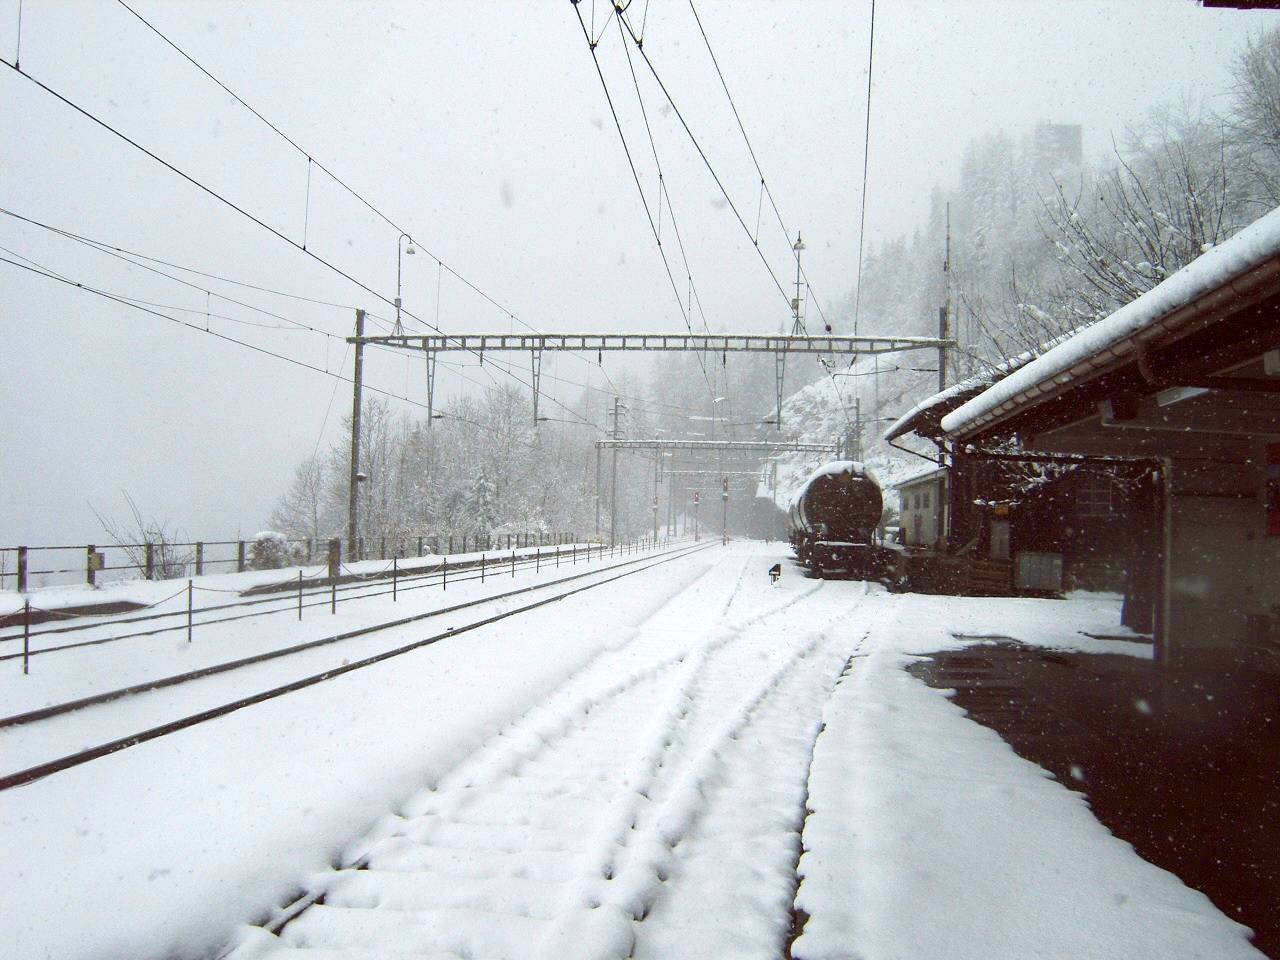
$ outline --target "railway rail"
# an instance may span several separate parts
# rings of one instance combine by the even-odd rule
[[[366,635],[520,595],[573,583],[569,588],[504,611],[500,611],[384,651],[285,683],[161,724],[81,750],[0,777],[0,791],[11,789],[169,734],[405,654],[425,646],[526,613],[713,547],[713,541],[680,546],[550,581],[388,621],[325,638],[160,679],[0,719],[0,726],[14,726],[46,719],[99,704],[189,682],[344,640]],[[585,585],[575,582],[592,577]]]
[[[735,578],[724,568],[695,580],[644,619],[627,642],[564,681],[542,705],[515,720],[349,845],[333,870],[305,879],[292,899],[218,955],[236,960],[391,952],[492,957],[782,955],[790,928],[807,774],[826,696],[861,642],[849,591],[802,579],[783,596],[746,587],[754,565],[745,557]],[[747,901],[751,917],[739,925],[724,922]],[[779,632],[798,620],[807,624],[779,644]]]

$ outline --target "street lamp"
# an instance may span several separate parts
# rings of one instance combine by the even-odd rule
[[[412,256],[417,252],[412,239],[407,233],[401,233],[397,239],[397,288],[395,302],[395,319],[393,329],[393,335],[403,335],[403,330],[401,322],[401,256],[402,252]],[[402,248],[401,241],[406,239],[410,242]]]

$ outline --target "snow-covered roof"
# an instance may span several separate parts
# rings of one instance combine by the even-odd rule
[[[981,381],[975,376],[958,382],[920,401],[890,425],[883,435],[884,441],[889,442],[911,431],[922,414],[966,393],[979,389],[990,384],[991,380]]]
[[[946,473],[949,468],[936,466],[928,469],[923,470],[899,480],[889,485],[890,489],[899,489],[937,476]]]
[[[892,424],[882,436],[887,443],[911,431],[923,413],[940,406],[944,406],[969,394],[976,394],[1005,378],[1012,372],[1024,366],[1076,332],[1061,335],[1037,347],[1007,359],[979,373],[964,379],[922,400]]]
[[[1072,378],[1073,369],[1104,353],[1112,360],[1133,351],[1127,341],[1185,305],[1221,287],[1239,275],[1280,254],[1280,206],[1168,277],[1159,285],[1103,319],[1087,327],[998,382],[941,419],[941,426],[948,434],[956,434],[979,425],[1012,408],[1021,395],[1053,380],[1064,384]]]

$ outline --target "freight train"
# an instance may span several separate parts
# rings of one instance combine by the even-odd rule
[[[831,571],[842,570],[849,576],[860,579],[878,579],[886,575],[892,565],[893,553],[876,543],[875,532],[880,522],[883,508],[881,489],[874,476],[856,461],[832,461],[818,468],[793,497],[789,506],[790,540],[798,559],[809,567],[813,576],[820,577]]]

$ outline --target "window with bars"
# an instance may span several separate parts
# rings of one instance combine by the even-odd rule
[[[1078,488],[1076,500],[1076,514],[1083,517],[1105,518],[1113,516],[1116,512],[1117,501],[1114,483],[1107,477],[1090,474]]]

